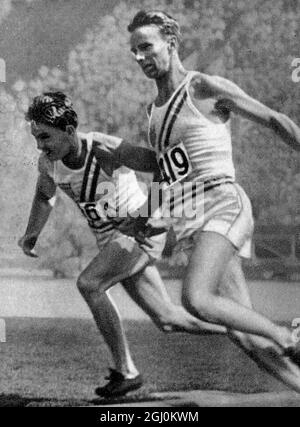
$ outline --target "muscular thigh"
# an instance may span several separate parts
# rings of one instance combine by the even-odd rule
[[[140,271],[144,269],[149,262],[149,257],[138,245],[134,240],[120,235],[120,237],[114,239],[109,244],[105,245],[98,255],[94,258],[81,275],[88,284],[96,289],[106,290],[118,282],[136,274]]]
[[[190,258],[185,279],[183,285],[183,292],[184,296],[191,296],[191,295],[200,297],[210,294],[218,294],[220,283],[231,259],[235,255],[236,250],[232,244],[224,237],[219,234],[211,232],[200,232],[195,240],[195,244]]]

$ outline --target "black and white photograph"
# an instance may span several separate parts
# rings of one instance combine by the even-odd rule
[[[130,425],[137,421],[199,423],[199,407],[300,407],[300,0],[41,0],[0,0],[0,407],[86,407],[98,410],[98,422],[117,422]],[[150,408],[138,417],[131,408]]]

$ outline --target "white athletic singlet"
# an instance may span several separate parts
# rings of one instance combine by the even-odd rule
[[[149,111],[149,143],[156,153],[159,164],[164,185],[164,195],[163,216],[166,223],[173,226],[177,239],[183,244],[190,243],[186,240],[195,235],[196,231],[211,231],[221,234],[231,241],[236,248],[241,250],[241,254],[249,255],[249,251],[253,226],[250,202],[240,187],[234,184],[235,180],[235,169],[233,164],[230,122],[217,124],[212,122],[201,113],[194,104],[189,93],[189,89],[192,79],[201,74],[197,72],[189,72],[168,102],[160,108],[153,103]],[[244,251],[245,243],[247,247]]]
[[[157,107],[152,103],[149,120],[149,139],[151,146],[155,149],[166,182],[171,185],[176,181],[191,180],[195,178],[205,181],[218,177],[227,177],[235,179],[235,169],[233,164],[231,135],[229,123],[221,124],[215,124],[200,113],[193,103],[189,94],[189,87],[192,79],[200,73],[190,71],[184,80],[167,103],[161,107]]]
[[[142,190],[133,171],[123,166],[114,171],[111,177],[101,168],[101,163],[95,158],[94,147],[102,145],[117,148],[122,141],[121,139],[96,132],[86,134],[79,134],[82,144],[82,149],[85,153],[85,162],[83,167],[79,169],[71,169],[64,165],[62,161],[51,162],[47,161],[48,166],[47,171],[58,187],[62,189],[77,205],[87,220],[90,227],[96,236],[98,244],[104,244],[107,242],[115,228],[113,223],[107,217],[107,213],[111,216],[118,217],[120,216],[125,218],[128,214],[134,212],[146,202],[147,196]]]
[[[228,182],[235,182],[235,171],[232,158],[232,151],[230,123],[220,124],[213,123],[198,111],[189,94],[189,87],[192,79],[200,73],[194,72],[189,72],[184,80],[167,103],[161,107],[157,107],[152,103],[149,119],[149,141],[152,147],[156,152],[165,188],[171,190],[165,194],[165,205],[168,213],[164,212],[164,216],[170,216],[184,217],[186,212],[192,212],[195,199],[201,198],[206,182],[215,184],[224,180]]]

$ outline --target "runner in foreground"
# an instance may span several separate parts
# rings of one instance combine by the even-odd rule
[[[135,16],[128,29],[131,34],[131,51],[146,76],[156,82],[158,92],[157,99],[148,107],[149,123],[149,143],[151,148],[148,152],[124,142],[115,151],[111,150],[107,152],[108,159],[112,153],[115,160],[133,169],[140,170],[144,164],[154,164],[155,158],[160,168],[165,210],[164,214],[166,223],[174,228],[179,243],[177,249],[186,253],[189,259],[189,265],[183,283],[182,303],[190,313],[200,319],[226,326],[230,337],[239,345],[261,366],[300,393],[300,383],[299,356],[293,334],[289,329],[279,326],[253,310],[247,286],[241,266],[240,257],[250,257],[253,221],[250,201],[243,190],[235,181],[235,169],[233,163],[230,124],[231,113],[235,113],[272,129],[291,147],[300,151],[300,129],[287,117],[272,110],[249,96],[233,83],[223,78],[185,70],[177,52],[181,36],[178,22],[167,14],[159,11],[141,11]],[[192,212],[195,204],[197,208],[193,216],[186,216],[186,212]]]
[[[180,306],[176,306],[172,303],[153,261],[160,256],[165,244],[165,228],[161,230],[150,238],[150,244],[143,251],[134,239],[123,235],[115,228],[118,223],[117,212],[128,214],[144,204],[147,197],[141,189],[134,172],[114,162],[104,159],[99,148],[109,146],[117,147],[121,143],[121,139],[95,132],[84,134],[77,132],[78,119],[70,101],[64,94],[58,92],[45,94],[34,99],[27,113],[27,120],[31,122],[31,131],[37,142],[37,148],[42,151],[39,160],[39,175],[27,229],[19,244],[27,256],[35,256],[34,246],[47,221],[53,205],[51,201],[55,195],[57,187],[64,191],[80,208],[96,238],[99,252],[77,279],[78,288],[90,308],[99,329],[111,351],[115,365],[107,385],[96,390],[97,394],[104,397],[118,396],[141,387],[142,379],[131,357],[119,314],[107,290],[120,281],[131,297],[152,319],[159,328],[166,332],[179,332],[202,333],[225,332],[224,328],[206,323],[193,317]],[[110,221],[108,214],[113,217]]]

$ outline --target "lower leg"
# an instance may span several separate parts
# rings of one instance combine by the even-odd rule
[[[148,266],[143,272],[125,280],[122,283],[125,289],[130,296],[151,318],[156,325],[162,330],[167,333],[176,332],[186,332],[192,334],[225,334],[227,329],[221,326],[205,322],[193,316],[185,310],[182,306],[176,305],[172,302],[167,292],[164,284],[156,267],[152,266]]]
[[[231,340],[237,345],[260,367],[294,390],[300,393],[300,369],[293,363],[289,359],[282,356],[281,348],[272,341],[258,336],[229,330],[228,335]],[[247,307],[252,309],[252,305],[248,289],[241,266],[240,261],[236,256],[229,265],[221,283],[220,292]]]
[[[109,291],[101,293],[98,291],[93,292],[85,292],[83,295],[92,313],[98,328],[110,350],[115,364],[115,369],[119,372],[123,374],[125,378],[135,378],[139,373],[132,359],[129,349],[129,347],[121,320],[117,308],[109,295]]]
[[[186,278],[184,283],[183,296],[183,303],[190,313],[197,317],[207,321],[223,325],[230,329],[262,336],[266,338],[271,339],[284,349],[294,345],[292,339],[291,334],[288,330],[277,325],[262,315],[225,296],[218,294],[218,286],[230,261],[234,255],[235,251],[232,245],[222,236],[215,233],[208,232],[206,233],[201,233],[191,257]]]
[[[130,274],[134,274],[148,262],[148,257],[133,243],[127,239],[121,237],[115,238],[99,252],[84,270],[78,279],[77,285],[80,292],[87,303],[93,315],[98,328],[110,350],[112,354],[116,370],[126,378],[134,378],[139,374],[131,357],[128,344],[118,311],[109,295],[109,289],[114,285]]]
[[[287,349],[294,346],[294,343],[290,332],[287,328],[278,326],[268,319],[256,312],[250,309],[248,309],[226,298],[218,296],[214,296],[207,299],[203,299],[199,309],[199,305],[193,303],[193,305],[188,304],[189,310],[193,315],[200,317],[208,322],[213,322],[221,325],[225,325],[227,329],[234,329],[238,331],[261,336],[274,341],[280,346],[282,354]],[[202,304],[204,304],[204,309]]]
[[[215,324],[203,321],[193,316],[183,307],[179,305],[173,305],[172,312],[170,312],[168,318],[166,319],[166,323],[169,327],[171,332],[187,333],[191,334],[200,335],[224,334],[228,331],[226,328],[220,325]],[[168,330],[165,331],[168,332]]]
[[[239,346],[258,366],[260,368],[266,371],[277,379],[283,382],[287,386],[300,394],[300,370],[289,358],[283,357],[281,349],[273,341],[258,336],[242,333],[235,331],[229,331],[228,335],[232,342]]]

